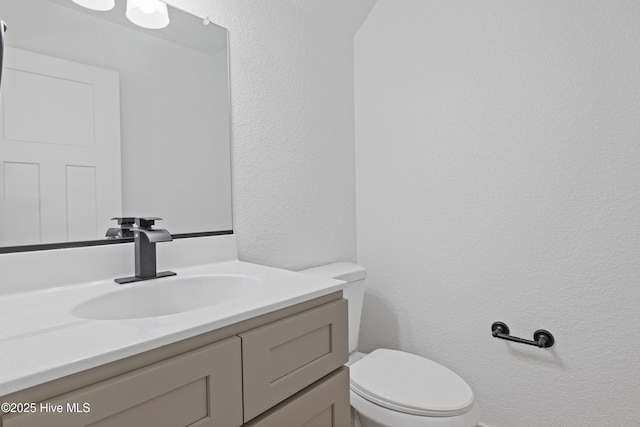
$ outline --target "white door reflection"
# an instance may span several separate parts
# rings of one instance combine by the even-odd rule
[[[2,113],[0,117],[0,125],[3,131],[0,137],[0,174],[3,178],[4,186],[0,193],[0,209],[3,219],[0,234],[0,246],[53,243],[63,241],[97,240],[102,237],[111,217],[122,211],[120,156],[120,124],[119,77],[117,72],[27,51],[7,47],[5,52]]]

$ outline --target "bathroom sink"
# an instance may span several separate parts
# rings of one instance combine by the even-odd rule
[[[96,320],[117,320],[155,317],[181,313],[231,302],[249,295],[260,288],[261,280],[253,276],[236,274],[212,274],[186,277],[177,276],[124,285],[112,292],[92,298],[79,304],[72,309],[72,314],[80,318]]]

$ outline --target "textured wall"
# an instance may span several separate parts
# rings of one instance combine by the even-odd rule
[[[238,235],[240,258],[247,261],[295,269],[341,260],[355,260],[355,207],[353,73],[353,49],[351,37],[342,31],[336,31],[289,1],[280,0],[175,0],[170,3],[202,16],[210,16],[212,21],[227,28],[230,34],[232,118],[232,157],[234,229]]]
[[[449,366],[469,382],[477,393],[486,424],[503,427],[640,426],[640,198],[640,3],[635,1],[476,1],[379,0],[355,39],[356,141],[358,260],[370,273],[361,343],[366,351],[378,346],[397,347],[422,354]],[[506,321],[514,334],[530,338],[535,329],[547,328],[557,337],[557,345],[549,351],[500,341],[490,336],[490,324],[496,320]]]

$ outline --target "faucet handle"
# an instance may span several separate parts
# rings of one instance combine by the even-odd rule
[[[148,228],[154,225],[156,220],[162,220],[162,218],[156,217],[138,217],[134,218],[136,224],[141,228]]]
[[[113,217],[115,218],[111,218],[111,220],[116,220],[118,221],[118,225],[123,226],[132,226],[135,222],[136,218],[134,217]]]
[[[156,220],[163,220],[159,217],[115,217],[111,220],[118,220],[118,225],[122,228],[131,228],[135,226],[142,228],[148,228],[154,225]]]
[[[106,233],[106,237],[111,239],[124,238],[131,238],[135,236],[132,230],[135,224],[135,217],[115,217],[111,220],[117,220],[119,227],[115,228],[109,228]]]

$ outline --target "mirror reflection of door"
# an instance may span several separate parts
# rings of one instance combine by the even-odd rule
[[[5,53],[0,120],[0,246],[8,246],[68,241],[96,240],[103,237],[104,232],[110,225],[109,219],[122,211],[121,181],[119,76],[117,72],[21,50],[6,47]]]

